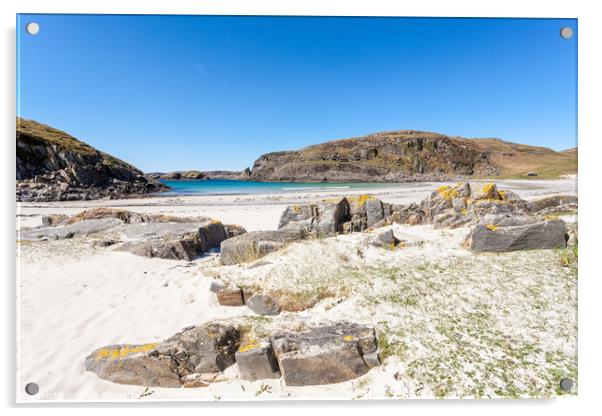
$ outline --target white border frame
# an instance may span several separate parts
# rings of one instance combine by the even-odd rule
[[[66,0],[43,1],[39,0],[3,1],[0,5],[2,11],[4,60],[1,67],[5,94],[2,104],[2,125],[5,129],[3,145],[4,165],[2,189],[5,200],[3,204],[2,227],[3,235],[1,251],[6,272],[4,278],[5,311],[4,318],[3,369],[0,388],[6,405],[10,406],[15,404],[14,368],[15,364],[15,256],[14,154],[15,100],[15,13],[99,13],[122,14],[189,14],[288,15],[491,17],[559,17],[579,19],[579,112],[578,116],[579,136],[580,210],[581,242],[579,286],[579,397],[551,400],[491,401],[466,401],[334,402],[336,406],[353,406],[353,410],[364,413],[368,409],[380,407],[379,411],[392,412],[415,410],[430,413],[449,412],[467,414],[506,414],[519,409],[550,414],[586,413],[589,408],[601,408],[597,401],[600,371],[599,347],[601,339],[598,320],[602,313],[598,299],[602,292],[602,279],[597,260],[598,252],[596,245],[600,239],[600,217],[597,212],[601,195],[599,182],[602,152],[602,118],[595,113],[601,105],[595,100],[602,96],[599,79],[602,69],[599,50],[602,30],[602,21],[595,2],[561,1],[554,0],[535,2],[512,0],[493,2],[466,0],[426,0],[415,2],[372,0],[368,1],[346,0],[307,0],[303,1],[283,0],[225,0],[217,1],[169,0],[160,1],[146,0],[82,0],[77,2]],[[235,413],[252,411],[305,414],[312,408],[328,408],[332,412],[333,402],[290,402],[229,403]],[[176,404],[153,402],[152,406],[164,413],[163,406]],[[177,406],[208,406],[202,403],[181,403]],[[106,409],[95,409],[105,413],[112,404],[96,404]],[[220,409],[214,408],[209,411],[224,412],[224,403],[220,403]],[[74,408],[58,410],[57,406],[52,406],[55,411],[80,411]],[[391,409],[398,404],[404,409]],[[40,407],[35,405],[23,405],[29,408]],[[147,402],[144,411],[149,413]]]

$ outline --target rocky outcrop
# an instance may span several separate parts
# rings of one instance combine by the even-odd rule
[[[487,155],[468,140],[433,133],[406,130],[374,134],[357,138],[339,140],[315,145],[296,151],[277,152],[265,154],[256,160],[251,171],[251,179],[262,181],[303,181],[314,182],[329,181],[396,182],[420,180],[430,181],[477,175],[494,175],[499,172],[490,162]]]
[[[401,130],[402,131],[383,132],[360,137],[327,142],[310,146],[299,150],[267,153],[255,160],[249,179],[259,181],[340,182],[394,182],[417,181],[441,181],[472,177],[488,177],[500,175],[524,175],[530,170],[552,168],[560,174],[576,172],[576,155],[557,152],[550,149],[506,142],[496,139],[468,139],[421,131]]]
[[[260,258],[270,253],[280,249],[291,242],[302,240],[306,237],[306,233],[298,229],[292,229],[290,230],[264,231],[252,231],[226,240],[221,243],[221,262],[225,265],[230,265],[252,261]]]
[[[304,205],[292,205],[287,207],[281,216],[279,223],[279,229],[283,230],[292,229],[303,230],[309,234],[317,236],[332,235],[338,233],[346,233],[358,231],[363,231],[389,216],[402,206],[385,203],[370,195],[356,195],[339,198],[327,199]]]
[[[85,360],[85,369],[95,373],[99,377],[116,383],[164,387],[181,387],[186,379],[195,374],[214,373],[221,372],[235,362],[234,355],[238,348],[240,335],[237,329],[230,325],[225,325],[218,323],[212,323],[205,325],[186,328],[163,342],[140,345],[116,345],[99,348],[90,354]]]
[[[467,238],[468,247],[473,251],[478,252],[502,252],[520,250],[545,249],[551,249],[566,248],[568,237],[566,224],[561,220],[551,220],[522,225],[501,227],[484,223],[476,225],[471,231]]]
[[[413,203],[396,209],[393,213],[372,226],[376,228],[395,223],[414,225],[421,224],[431,224],[436,228],[453,228],[474,225],[480,222],[485,215],[496,215],[500,221],[504,216],[518,217],[531,215],[527,202],[511,191],[498,189],[494,183],[479,183],[473,184],[462,182],[452,186],[441,186],[424,199],[420,204]]]
[[[104,198],[117,198],[163,191],[168,187],[154,180],[146,178],[140,170],[114,157],[99,151],[64,132],[31,120],[17,118],[16,143],[16,177],[17,181],[16,196],[17,201],[86,200]]]
[[[186,328],[162,342],[138,345],[124,344],[99,348],[85,358],[85,369],[94,373],[99,377],[116,383],[163,387],[204,387],[209,383],[223,380],[223,371],[234,363],[238,364],[239,379],[251,381],[283,377],[288,386],[305,386],[338,383],[356,378],[365,374],[372,368],[380,365],[376,335],[373,327],[344,321],[305,327],[299,330],[277,330],[268,338],[257,340],[249,339],[241,343],[240,331],[231,324],[217,322]]]
[[[345,322],[341,322],[336,324],[314,327],[302,332],[279,332],[272,335],[270,339],[286,384],[290,386],[301,386],[339,383],[353,379],[365,374],[372,368],[381,364],[378,357],[377,344],[374,329],[368,326]]]
[[[204,176],[208,179],[212,179],[239,180],[250,180],[251,172],[249,168],[246,168],[242,171],[226,171],[222,170],[218,171],[203,171]]]
[[[123,242],[115,250],[129,252],[136,255],[148,257],[190,261],[201,254],[219,248],[223,240],[246,233],[243,227],[236,225],[224,225],[219,221],[203,217],[177,217],[161,214],[141,214],[121,209],[95,208],[70,216],[47,216],[42,222],[52,225],[22,230],[18,234],[19,240],[52,240],[92,235],[110,230],[112,234],[118,235]]]
[[[141,256],[190,261],[201,254],[209,251],[220,246],[221,242],[228,238],[225,228],[220,221],[211,220],[203,223],[147,223],[131,224],[119,230],[126,239],[135,241],[127,241],[118,249]]]
[[[215,171],[200,171],[196,170],[184,171],[177,171],[165,173],[163,172],[154,172],[145,174],[147,177],[153,179],[176,180],[189,180],[193,179],[214,180],[250,180],[251,170],[248,168],[242,171],[227,171],[223,170]]]
[[[194,170],[188,171],[176,171],[168,173],[163,174],[159,176],[160,179],[171,180],[192,180],[205,179],[205,176],[202,172]]]

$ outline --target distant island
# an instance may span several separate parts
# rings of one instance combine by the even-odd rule
[[[252,167],[239,171],[211,171],[191,170],[185,171],[144,173],[130,164],[98,150],[62,131],[35,121],[18,118],[16,136],[17,161],[16,165],[17,201],[83,200],[107,198],[115,199],[164,191],[169,188],[160,180],[200,180],[222,179],[267,182],[401,182],[442,181],[472,178],[524,178],[536,176],[542,178],[554,178],[577,172],[577,152],[574,148],[559,152],[546,148],[513,143],[491,138],[469,139],[421,131],[405,130],[379,133],[353,138],[331,141],[297,150],[268,153],[259,157]]]

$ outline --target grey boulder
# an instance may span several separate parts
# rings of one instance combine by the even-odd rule
[[[272,335],[271,340],[278,362],[286,384],[290,386],[301,386],[318,385],[338,383],[350,380],[366,374],[371,368],[379,363],[375,333],[373,328],[369,326],[345,322],[314,327],[302,332],[277,332]]]
[[[565,248],[567,243],[567,227],[563,220],[551,220],[524,225],[501,227],[489,224],[479,223],[472,229],[467,238],[468,247],[475,252],[502,252],[518,250]]]
[[[220,258],[223,265],[230,265],[252,261],[262,257],[269,253],[273,252],[282,248],[289,243],[301,240],[306,236],[305,232],[300,229],[285,229],[287,230],[267,231],[253,231],[225,240],[221,243]]]
[[[281,374],[279,368],[273,349],[269,341],[258,341],[252,340],[242,345],[241,345],[235,356],[239,371],[239,378],[243,380],[252,381],[263,379],[267,379],[280,378]]]
[[[252,294],[246,301],[247,307],[257,314],[262,315],[277,315],[281,313],[281,308],[277,302],[270,296],[265,294]]]
[[[394,249],[400,242],[400,240],[396,238],[392,230],[388,230],[377,235],[375,239],[371,243],[373,246],[390,249]]]

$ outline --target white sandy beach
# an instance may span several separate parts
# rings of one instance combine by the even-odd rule
[[[426,361],[441,356],[456,356],[461,366],[444,372],[463,381],[450,389],[448,397],[467,396],[482,389],[484,396],[505,397],[513,393],[495,385],[505,374],[490,374],[483,384],[469,375],[486,373],[488,365],[497,353],[492,346],[511,341],[513,345],[502,345],[513,359],[527,364],[507,369],[517,375],[516,390],[548,393],[548,372],[569,370],[576,365],[576,271],[562,267],[554,250],[475,255],[460,246],[468,229],[436,230],[429,226],[394,226],[395,235],[424,241],[424,245],[388,252],[366,245],[367,232],[291,244],[283,253],[267,255],[265,265],[251,268],[247,265],[219,266],[216,253],[190,262],[147,258],[92,245],[94,237],[18,244],[18,400],[58,400],[140,399],[186,399],[197,400],[319,398],[408,398],[437,396],[444,387],[427,383],[435,375],[442,376]],[[109,344],[158,342],[187,326],[231,317],[270,327],[286,320],[318,321],[348,319],[373,324],[382,331],[387,330],[403,349],[357,380],[328,386],[288,387],[280,380],[249,382],[236,379],[236,364],[225,371],[231,379],[202,388],[185,389],[149,388],[111,383],[84,371],[84,358],[96,348]],[[364,193],[357,189],[345,192],[315,191],[272,194],[191,196],[157,196],[135,199],[17,204],[17,228],[40,226],[43,214],[74,214],[91,207],[118,207],[142,213],[160,213],[181,216],[205,216],[241,225],[248,230],[276,230],[281,213],[287,205],[331,196]],[[221,307],[208,286],[216,276],[229,283],[247,282],[282,290],[304,291],[318,284],[334,293],[308,310],[262,320],[246,307]],[[557,180],[536,180],[496,181],[499,188],[513,190],[525,199],[576,192],[576,178]],[[442,184],[428,183],[401,189],[392,187],[371,192],[380,200],[395,203],[418,202]],[[364,271],[372,267],[373,278],[354,277],[346,283],[347,297],[338,292],[340,271]],[[450,337],[465,337],[463,352],[450,349],[444,326],[449,325]],[[25,394],[23,386],[29,382],[38,382],[41,391],[36,397]],[[491,331],[490,339],[480,340],[468,336],[474,328]],[[471,320],[478,312],[487,318]],[[400,272],[392,278],[389,273],[394,269]],[[453,325],[448,318],[459,317]]]

